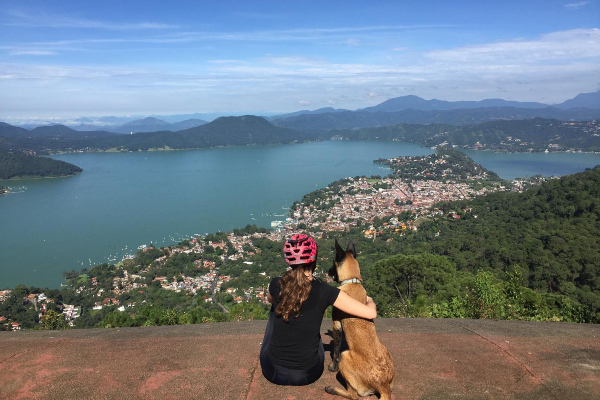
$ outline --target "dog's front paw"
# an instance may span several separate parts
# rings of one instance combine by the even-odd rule
[[[328,370],[331,372],[338,372],[339,370],[338,364],[334,363],[333,363],[328,366]]]
[[[334,394],[334,388],[330,386],[327,386],[325,389],[326,392],[330,394]]]

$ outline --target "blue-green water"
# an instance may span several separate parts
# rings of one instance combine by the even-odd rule
[[[159,152],[66,154],[53,157],[81,166],[85,171],[78,176],[66,178],[12,181],[4,184],[17,192],[0,197],[0,288],[9,287],[22,283],[27,285],[57,287],[63,282],[62,271],[83,268],[134,253],[140,244],[168,245],[194,234],[228,230],[254,223],[266,226],[286,213],[291,203],[309,192],[340,178],[359,175],[386,175],[388,170],[371,162],[380,157],[388,158],[404,155],[425,155],[433,151],[412,144],[376,141],[362,142],[328,141],[294,145],[220,148],[189,151]],[[600,156],[589,154],[507,154],[468,152],[477,161],[506,179],[541,173],[545,175],[564,175],[600,164]]]
[[[473,160],[488,169],[495,172],[503,179],[512,179],[524,177],[530,177],[538,174],[544,176],[559,176],[571,174],[584,171],[587,168],[592,168],[600,164],[600,155],[596,154],[580,153],[498,153],[468,150],[464,150]]]
[[[62,282],[62,271],[83,268],[134,253],[139,245],[153,243],[158,245],[171,244],[197,233],[224,231],[254,223],[269,227],[272,220],[282,219],[281,215],[286,214],[292,202],[301,199],[303,195],[343,177],[376,174],[385,175],[390,171],[372,162],[379,157],[428,154],[432,151],[415,145],[392,142],[329,142],[276,146],[236,147],[186,151],[160,152],[66,154],[53,157],[81,166],[85,171],[78,176],[66,178],[12,181],[4,185],[14,188],[26,186],[22,193],[13,193],[0,197],[0,288],[20,284],[56,287]]]

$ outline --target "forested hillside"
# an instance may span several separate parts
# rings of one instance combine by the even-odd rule
[[[410,301],[425,306],[443,308],[451,316],[474,316],[461,314],[459,305],[473,295],[477,285],[488,285],[493,292],[499,293],[508,288],[504,285],[494,286],[494,280],[501,279],[518,286],[522,284],[527,288],[523,293],[522,301],[529,302],[527,311],[541,319],[546,309],[547,315],[552,315],[551,311],[572,313],[571,319],[600,322],[600,168],[550,181],[521,194],[498,192],[469,201],[438,204],[444,215],[455,210],[461,210],[461,219],[441,218],[422,223],[417,232],[383,245],[366,244],[363,253],[383,252],[395,256],[372,266],[369,285],[384,307],[394,307]],[[393,254],[413,255],[420,258],[427,254],[441,258],[425,258],[420,268],[416,259]],[[366,258],[373,260],[386,258],[378,253]],[[456,308],[454,314],[447,308],[454,302]],[[499,318],[508,315],[497,312],[494,317]],[[479,271],[488,271],[493,275],[486,275]],[[412,279],[412,288],[406,288]]]
[[[47,177],[70,176],[82,172],[82,169],[69,163],[42,157],[37,157],[24,154],[12,154],[0,152],[0,180],[5,179],[9,179],[17,177]]]
[[[319,253],[317,275],[323,279],[334,258],[334,238],[344,246],[350,241],[355,242],[365,287],[377,303],[380,317],[442,317],[587,322],[600,323],[600,167],[596,169],[550,181],[521,193],[498,192],[467,201],[438,204],[438,211],[426,217],[406,212],[394,217],[399,221],[417,219],[418,230],[383,228],[391,222],[377,217],[372,226],[379,231],[376,238],[364,234],[365,225],[342,231],[327,231],[318,239]],[[24,328],[60,329],[66,327],[65,319],[60,313],[60,304],[75,304],[82,309],[73,326],[81,328],[181,324],[259,319],[268,317],[268,306],[256,299],[239,302],[245,296],[255,297],[256,289],[262,294],[271,277],[284,274],[286,266],[281,256],[282,241],[265,238],[266,230],[251,225],[230,234],[218,233],[183,241],[177,246],[139,250],[134,258],[115,265],[98,265],[88,270],[64,272],[72,287],[59,290],[18,286],[0,306],[0,315],[22,323]],[[228,278],[219,291],[213,295],[200,288],[193,294],[186,289],[191,281],[211,273],[209,268],[217,268],[216,276]],[[53,300],[45,317],[40,320],[33,305],[22,301],[27,295],[42,293]],[[222,255],[236,255],[234,241],[246,257],[222,262]],[[128,312],[117,311],[119,305],[128,308]]]
[[[417,143],[430,147],[445,144],[471,148],[482,148],[494,150],[523,151],[543,151],[549,148],[555,150],[580,149],[588,151],[600,151],[600,120],[566,122],[553,119],[534,118],[522,120],[493,121],[475,125],[459,126],[440,124],[419,125],[415,124],[402,124],[394,126],[330,131],[329,135],[356,140],[374,139],[397,140]]]
[[[310,135],[273,125],[263,118],[254,116],[243,116],[241,117],[221,117],[210,123],[200,126],[175,132],[168,131],[156,132],[142,132],[129,135],[117,134],[105,134],[100,137],[90,137],[100,132],[77,132],[77,137],[70,136],[38,137],[34,138],[16,137],[0,137],[0,150],[11,151],[32,150],[42,154],[63,151],[74,151],[78,150],[101,151],[107,150],[120,151],[133,151],[155,149],[189,149],[219,146],[227,146],[277,144],[308,140]]]
[[[366,111],[351,111],[315,114],[306,114],[285,118],[278,119],[273,122],[280,126],[297,130],[312,131],[316,130],[325,131],[340,129],[356,129],[360,128],[388,126],[400,124],[421,124],[442,123],[456,125],[469,125],[499,120],[518,120],[534,118],[553,118],[564,121],[573,120],[590,120],[600,118],[600,109],[593,110],[585,108],[562,110],[555,108],[532,109],[509,107],[487,107],[483,108],[454,110],[438,110],[428,111],[409,109],[393,112],[376,111],[372,112]]]

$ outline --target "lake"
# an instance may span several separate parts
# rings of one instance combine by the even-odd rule
[[[16,192],[0,197],[0,288],[20,285],[57,287],[63,282],[62,271],[77,270],[111,260],[120,260],[124,254],[133,254],[141,244],[169,245],[196,234],[230,230],[250,224],[269,226],[271,221],[282,218],[293,201],[300,200],[304,194],[344,177],[360,175],[387,175],[389,169],[373,163],[374,159],[400,156],[430,154],[433,150],[412,144],[380,141],[327,141],[292,145],[233,147],[183,151],[118,153],[86,153],[57,155],[52,157],[81,166],[85,171],[77,177],[10,181],[3,184]],[[467,152],[478,162],[507,179],[528,175],[565,175],[600,164],[600,156],[592,154],[504,154],[481,152]]]

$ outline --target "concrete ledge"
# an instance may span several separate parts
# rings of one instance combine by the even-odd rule
[[[262,376],[258,362],[258,354],[266,321],[162,327],[78,330],[51,332],[0,332],[0,398],[9,399],[336,399],[323,391],[326,385],[339,385],[335,375],[326,371],[318,382],[305,387],[281,387],[270,384]],[[377,319],[376,323],[380,338],[393,355],[396,367],[394,399],[491,399],[600,399],[600,326],[594,325],[476,320],[397,319]],[[329,362],[330,338],[326,333],[332,324],[327,319],[322,326],[323,340],[326,345],[326,363]]]

